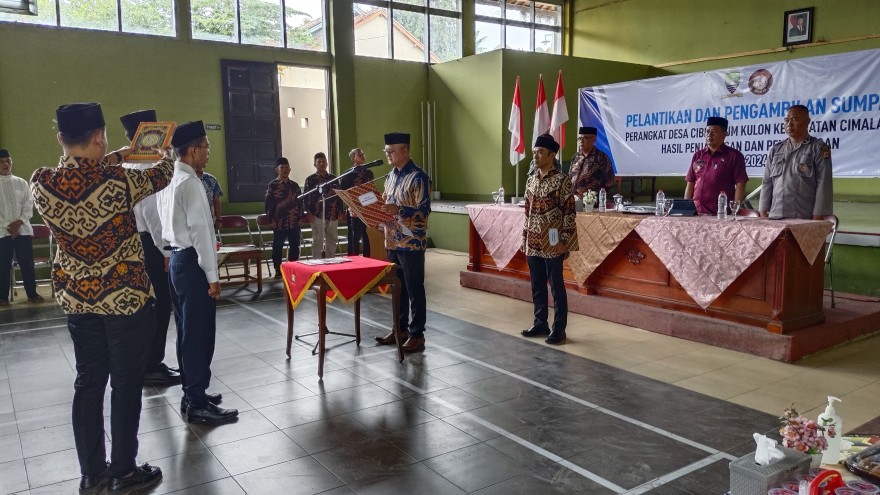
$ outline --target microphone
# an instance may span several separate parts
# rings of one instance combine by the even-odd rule
[[[366,163],[363,166],[366,168],[371,168],[383,165],[384,164],[383,160],[379,159],[374,161]]]

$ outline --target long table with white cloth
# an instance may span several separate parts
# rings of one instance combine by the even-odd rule
[[[570,255],[565,264],[566,287],[579,293],[626,300],[631,302],[712,317],[759,327],[781,334],[823,322],[824,243],[832,227],[831,222],[793,219],[776,220],[746,217],[722,220],[707,216],[667,217],[633,215],[610,211],[576,214],[580,249]],[[468,270],[522,279],[529,279],[528,265],[521,251],[524,208],[508,205],[468,205],[470,228]]]

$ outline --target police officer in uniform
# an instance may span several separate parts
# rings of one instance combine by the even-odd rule
[[[783,218],[820,219],[824,216],[833,214],[832,162],[830,148],[823,140],[810,136],[808,132],[810,119],[808,109],[802,105],[794,105],[788,111],[784,120],[784,127],[789,137],[773,146],[768,154],[762,185],[759,210],[762,216],[776,219]]]

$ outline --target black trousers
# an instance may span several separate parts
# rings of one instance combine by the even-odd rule
[[[113,476],[121,477],[134,470],[138,446],[137,435],[142,404],[141,398],[145,366],[155,327],[154,303],[152,299],[134,315],[68,314],[68,327],[74,346],[77,375],[74,384],[75,391],[72,407],[72,423],[77,453],[82,475],[96,475],[104,472],[106,460],[103,407],[104,393],[109,378],[111,389],[111,471]]]
[[[360,243],[363,242],[363,254],[366,258],[370,256],[370,242],[367,234],[366,225],[362,220],[348,213],[346,215],[348,231],[348,251],[348,255],[358,255],[361,253],[360,248]]]
[[[177,349],[180,374],[184,393],[192,406],[199,409],[207,406],[206,391],[210,383],[211,374],[210,365],[214,354],[216,330],[216,300],[208,295],[209,286],[205,273],[198,264],[198,256],[194,248],[173,251],[170,262],[171,292],[177,329]]]
[[[567,296],[563,279],[563,265],[564,255],[552,258],[546,258],[534,256],[526,256],[530,274],[534,311],[533,325],[548,325],[548,281],[554,300],[554,319],[551,329],[553,333],[565,334],[568,313]]]
[[[145,268],[156,296],[156,305],[155,332],[147,363],[146,372],[160,371],[165,355],[166,338],[171,315],[172,307],[169,276],[165,269],[165,258],[160,250],[155,245],[149,233],[143,232],[140,236],[144,252]]]
[[[401,331],[407,330],[411,337],[423,337],[426,321],[426,299],[424,282],[425,266],[425,251],[406,251],[388,250],[387,260],[397,265],[397,276],[400,281],[401,298],[407,298],[400,303],[399,327]],[[410,312],[413,316],[410,321]]]
[[[10,277],[10,272],[12,265],[13,251],[20,268],[27,298],[37,297],[33,256],[32,236],[19,235],[14,238],[10,236],[0,237],[0,300],[9,301]]]
[[[290,229],[273,230],[273,234],[272,257],[276,274],[281,272],[282,252],[286,240],[289,244],[288,255],[288,261],[295,261],[299,259],[299,254],[301,235],[301,229],[298,225],[296,228]]]

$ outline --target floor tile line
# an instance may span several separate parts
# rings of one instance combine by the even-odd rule
[[[27,329],[17,330],[4,331],[0,331],[0,336],[10,335],[22,333],[26,333],[34,331],[45,330],[59,328],[67,328],[66,324],[62,325],[58,325],[43,327],[39,327]]]
[[[644,483],[624,493],[624,495],[640,495],[677,479],[720,460],[726,460],[722,452],[707,457],[666,474]]]
[[[446,348],[437,348],[439,350],[509,376],[609,415],[677,441],[694,447],[712,454],[708,459],[717,456],[731,460],[736,458],[718,450],[613,411],[527,378],[521,375],[508,371]],[[509,439],[549,459],[553,460],[573,471],[618,493],[624,493],[626,490],[607,480],[548,451],[467,412],[462,412],[461,409],[439,398],[433,396],[424,390],[397,377],[392,377],[393,380],[439,403],[446,405],[486,427],[503,435]],[[286,324],[277,319],[254,308],[247,308],[251,311],[286,327]],[[353,313],[333,306],[327,306],[333,310],[353,316]],[[377,324],[371,320],[361,318],[362,322]],[[681,472],[676,478],[688,473]],[[664,476],[669,476],[679,471],[675,471]],[[370,363],[364,364],[368,366],[374,366]],[[356,361],[361,358],[356,356]],[[240,303],[235,303],[247,307]]]
[[[5,323],[0,323],[0,327],[8,326],[13,325],[19,325],[28,323],[43,322],[55,320],[59,320],[66,319],[66,316],[59,316],[61,317],[56,317],[40,319],[20,321],[16,321]]]
[[[730,460],[737,459],[731,455],[722,453],[716,449],[665,430],[606,408],[599,405],[561,391],[513,372],[495,366],[447,348],[437,348],[441,351],[492,370],[537,387],[554,394],[634,425],[712,454],[721,454]]]
[[[619,494],[625,492],[626,490],[612,482],[545,449],[522,438],[517,435],[466,411],[443,399],[434,396],[429,392],[395,376],[392,380],[450,409],[522,446],[585,477]]]

